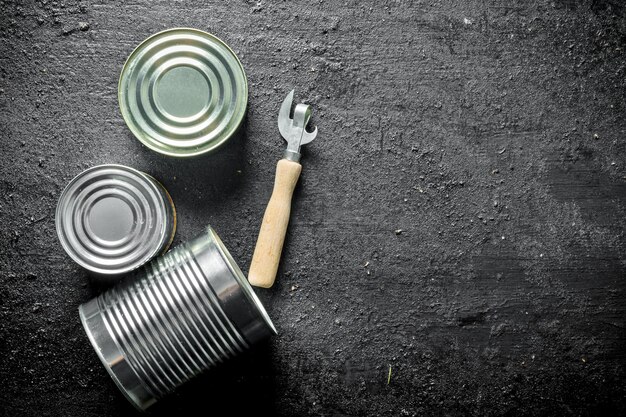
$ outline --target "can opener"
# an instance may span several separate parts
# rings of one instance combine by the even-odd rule
[[[310,106],[302,103],[296,105],[292,119],[290,114],[294,93],[293,89],[282,102],[278,118],[278,127],[281,134],[287,142],[287,146],[283,159],[279,160],[276,167],[274,187],[264,215],[248,275],[248,280],[252,285],[265,288],[271,287],[275,281],[290,215],[292,196],[303,166],[299,163],[301,157],[300,147],[311,142],[317,136],[317,126],[311,133],[305,130],[311,116]]]

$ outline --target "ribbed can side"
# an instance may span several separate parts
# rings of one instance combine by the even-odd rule
[[[221,307],[208,279],[204,275],[188,245],[184,244],[146,266],[144,275],[122,287],[115,288],[100,296],[98,302],[102,316],[112,335],[132,368],[148,390],[158,399],[195,375],[233,356],[247,348],[247,344]]]
[[[116,287],[79,306],[79,314],[87,335],[95,351],[113,380],[127,399],[139,409],[144,410],[187,380],[219,363],[236,355],[276,332],[270,318],[241,271],[213,229],[208,227],[205,233],[186,244],[181,245],[151,263]]]

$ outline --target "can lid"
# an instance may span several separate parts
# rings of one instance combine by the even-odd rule
[[[119,105],[124,119],[135,136],[148,147],[163,154],[182,157],[197,155],[212,151],[227,141],[239,127],[245,115],[248,96],[247,81],[243,67],[234,52],[222,41],[213,35],[196,29],[176,28],[157,33],[144,41],[131,53],[121,72],[118,88]]]
[[[102,165],[88,169],[72,179],[60,196],[56,211],[56,228],[61,244],[70,257],[83,267],[98,274],[111,275],[121,274],[135,269],[166,249],[170,242],[175,228],[174,207],[166,192],[158,182],[140,171],[120,165]]]

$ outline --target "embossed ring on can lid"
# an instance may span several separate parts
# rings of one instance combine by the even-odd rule
[[[60,196],[56,211],[56,229],[61,244],[70,257],[79,264],[92,272],[105,275],[118,275],[135,269],[166,250],[172,240],[175,230],[175,212],[173,204],[167,192],[158,182],[148,175],[134,169],[120,165],[100,165],[86,170],[71,180]]]
[[[131,53],[121,72],[118,88],[119,103],[122,115],[133,134],[145,145],[153,150],[170,156],[187,157],[210,152],[226,142],[236,131],[244,118],[248,96],[247,80],[243,67],[234,52],[222,41],[213,35],[196,29],[176,28],[157,33],[144,41]]]

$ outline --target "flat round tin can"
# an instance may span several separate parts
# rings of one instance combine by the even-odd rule
[[[173,240],[176,226],[176,215],[173,203],[165,188],[152,177],[134,169],[120,165],[100,165],[86,170],[71,180],[60,196],[56,211],[56,228],[59,239],[64,249],[72,259],[85,268],[99,275],[118,275],[134,270],[157,255],[165,252]]]
[[[120,76],[118,88],[119,103],[122,115],[133,134],[146,146],[163,154],[180,157],[194,156],[212,151],[227,141],[236,131],[244,118],[248,99],[247,81],[243,67],[234,52],[222,41],[209,33],[195,29],[177,28],[157,33],[144,41],[131,53],[124,66]]]

